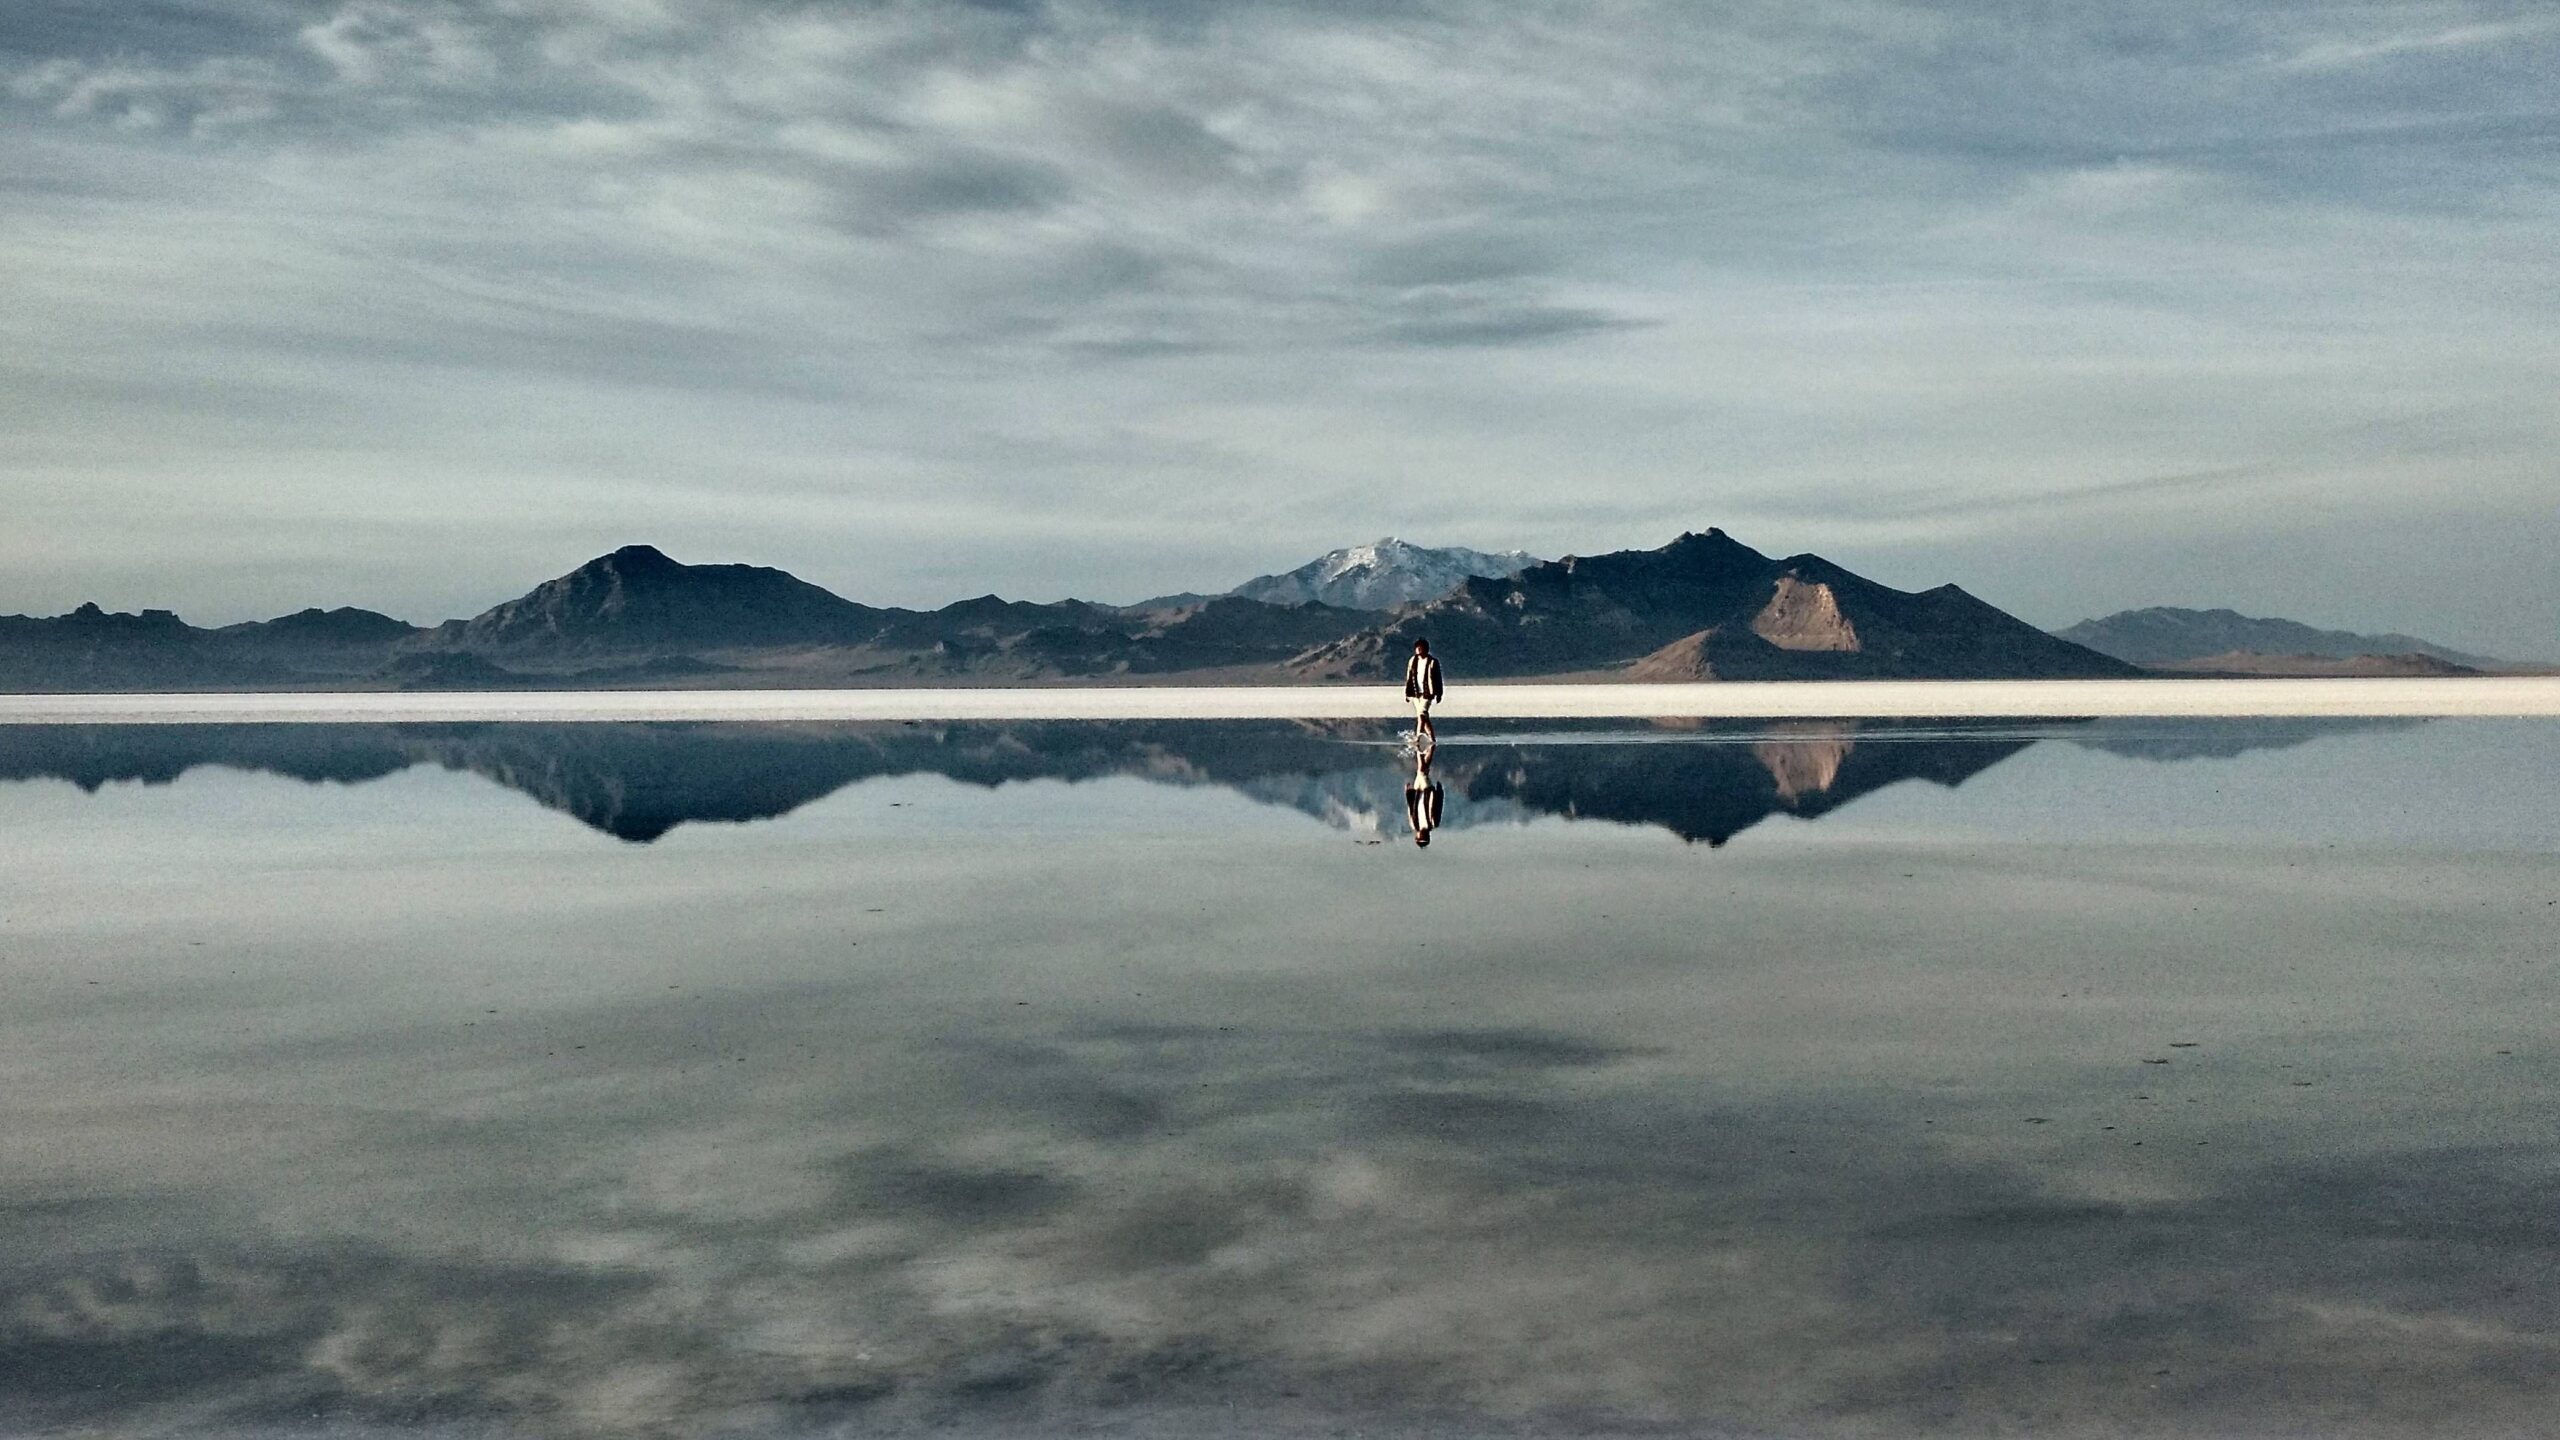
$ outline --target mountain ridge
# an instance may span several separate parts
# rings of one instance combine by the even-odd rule
[[[864,605],[770,566],[683,563],[650,545],[624,545],[470,617],[426,628],[357,608],[316,609],[204,630],[163,609],[111,614],[92,602],[59,617],[0,616],[0,691],[125,691],[226,689],[781,688],[1151,681],[1179,675],[1196,684],[1389,679],[1417,636],[1429,636],[1458,679],[1571,674],[1652,681],[2075,677],[2143,674],[2134,665],[2032,627],[1953,584],[1904,593],[1809,553],[1774,560],[1713,527],[1657,547],[1537,562],[1506,574],[1468,574],[1444,594],[1382,610],[1220,595],[1152,608],[980,596],[928,611]],[[1337,551],[1292,573],[1316,586],[1393,569],[1410,581],[1432,562],[1504,570],[1519,556],[1417,546],[1391,538]]]
[[[2495,667],[2503,662],[2397,632],[2378,634],[2318,628],[2290,619],[2248,616],[2227,608],[2203,609],[2154,605],[2087,619],[2054,632],[2057,636],[2138,665],[2163,665],[2200,661],[2229,655],[2302,656],[2336,659],[2422,655],[2468,668]]]
[[[1439,600],[1403,608],[1387,622],[1293,660],[1291,667],[1314,678],[1371,678],[1392,674],[1415,639],[1427,637],[1453,673],[1497,676],[1611,669],[1652,680],[1915,678],[2112,678],[2139,674],[2133,666],[2052,636],[1950,584],[1919,592],[1897,591],[1808,552],[1777,561],[1713,528],[1684,534],[1663,547],[1544,562],[1505,579],[1473,578]]]

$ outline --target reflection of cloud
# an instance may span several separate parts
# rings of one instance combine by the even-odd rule
[[[2550,1185],[2488,1151],[2405,1152],[2344,1164],[2244,1160],[2179,1196],[2107,1203],[2052,1191],[2022,1167],[1931,1144],[1902,1099],[1740,1100],[1622,1068],[1640,1057],[1575,1036],[1520,1029],[1405,1033],[1184,1027],[1068,1033],[1011,1053],[970,1045],[946,1074],[965,1088],[940,1105],[868,1106],[903,1138],[845,1150],[820,1116],[852,1095],[794,1093],[713,1128],[639,1134],[604,1165],[571,1112],[520,1169],[491,1170],[460,1135],[418,1136],[389,1160],[450,1177],[423,1195],[443,1223],[619,1228],[629,1239],[581,1265],[422,1251],[386,1228],[382,1248],[308,1247],[283,1234],[175,1249],[11,1253],[0,1374],[20,1419],[162,1427],[278,1422],[317,1411],[380,1424],[481,1417],[579,1435],[756,1423],[790,1434],[835,1421],[1047,1417],[1221,1403],[1287,1415],[1293,1394],[1362,1413],[1441,1405],[1466,1413],[1760,1424],[1820,1413],[1892,1429],[2028,1406],[2050,1433],[2111,1432],[2132,1395],[2165,1425],[2213,1429],[2295,1414],[2299,1396],[2333,1395],[2324,1423],[2374,1419],[2355,1377],[2397,1376],[2448,1422],[2489,1428],[2550,1400],[2551,1290],[2511,1283],[2520,1259],[2560,1242]],[[659,1185],[651,1171],[724,1164],[741,1186],[813,1166],[838,1182],[751,1215]],[[759,1135],[777,1106],[808,1113],[787,1145]],[[1075,1118],[1125,1114],[1130,1093],[1150,1100],[1140,1127]]]
[[[2292,831],[2273,848],[2146,829],[2139,844],[2088,844],[2072,823],[2139,797],[2101,782],[2027,839],[1830,827],[1831,842],[1700,852],[1599,827],[1533,826],[1461,852],[1363,851],[1137,786],[1036,787],[1062,808],[1004,811],[986,790],[922,783],[890,797],[970,810],[960,829],[767,826],[711,832],[678,849],[599,845],[461,781],[414,774],[396,814],[248,783],[85,799],[56,786],[8,788],[14,908],[0,960],[0,1431],[215,1435],[314,1424],[467,1435],[966,1430],[1607,1432],[1990,1433],[2028,1413],[2039,1433],[2531,1434],[2555,1399],[2560,1209],[2529,957],[2544,950],[2550,857],[2514,843],[2337,856]],[[2534,738],[2508,726],[2499,747],[2345,785],[2367,809],[2473,772],[2508,790]],[[1848,736],[1811,727],[1721,737],[1736,765],[1766,744],[1828,749]],[[1198,784],[1234,760],[1165,744],[1159,773]],[[455,843],[494,808],[528,821],[489,843]],[[1149,823],[1102,832],[1091,821],[1138,792]],[[2030,792],[2051,801],[2107,766],[2082,763]],[[383,758],[342,736],[322,753],[359,770]],[[1840,764],[1899,744],[1861,731]]]

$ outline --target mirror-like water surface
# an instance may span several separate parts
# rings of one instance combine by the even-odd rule
[[[1454,728],[1435,753],[1433,843],[1413,845],[1414,764],[1385,729],[1294,724],[0,728],[0,1429],[110,1434],[413,1430],[475,1435],[1133,1431],[2484,1435],[2542,1433],[2560,1395],[2560,744],[2548,722]]]

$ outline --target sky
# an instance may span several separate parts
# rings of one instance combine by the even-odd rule
[[[426,622],[473,613],[618,544],[650,542],[685,560],[771,563],[865,602],[930,606],[977,594],[1110,600],[1225,586],[1379,535],[1554,555],[1653,546],[1715,524],[1771,555],[1813,550],[1905,589],[1951,581],[2048,626],[2139,604],[2218,605],[2540,658],[2560,642],[2560,12],[2543,3],[1778,3],[767,3],[763,0],[19,0],[0,20],[0,613],[162,606],[206,624],[351,603]]]

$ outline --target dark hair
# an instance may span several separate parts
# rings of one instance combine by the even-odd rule
[[[1417,637],[1414,642],[1414,648],[1418,653],[1429,654],[1429,641],[1425,638]]]

